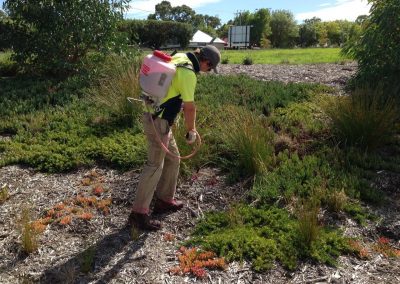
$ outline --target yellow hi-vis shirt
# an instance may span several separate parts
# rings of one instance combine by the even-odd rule
[[[188,68],[182,67],[177,67],[176,73],[173,79],[170,87],[168,91],[167,96],[162,100],[162,104],[163,103],[174,97],[180,95],[183,102],[194,102],[194,96],[197,80],[196,76],[194,72]],[[184,53],[176,53],[173,57],[171,62],[176,65],[180,65],[189,64],[193,69],[193,64]]]
[[[172,58],[171,64],[180,65],[183,67],[177,67],[176,72],[170,86],[166,97],[162,100],[158,110],[153,110],[152,113],[168,121],[171,126],[181,109],[182,102],[194,102],[194,96],[197,80],[196,74],[193,70],[193,64],[185,53],[176,53]],[[187,68],[181,65],[189,65]]]

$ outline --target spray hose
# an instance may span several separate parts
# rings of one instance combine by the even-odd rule
[[[193,147],[193,151],[189,154],[184,156],[177,155],[173,153],[169,150],[167,145],[169,142],[171,132],[168,133],[167,138],[165,144],[162,140],[156,129],[154,122],[154,118],[153,120],[150,115],[149,118],[151,121],[152,127],[158,142],[165,153],[177,159],[183,160],[191,158],[197,153],[202,143],[201,137],[197,131],[196,130],[192,130],[196,135],[196,139],[195,144],[196,142],[197,146]],[[139,99],[128,97],[127,100],[131,103],[133,103],[133,101],[137,101],[144,102],[144,101]],[[145,104],[147,110],[150,114],[150,110],[147,104]]]

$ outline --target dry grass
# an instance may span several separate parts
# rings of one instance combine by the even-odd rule
[[[21,241],[22,249],[24,252],[29,254],[35,252],[38,248],[39,244],[38,243],[38,233],[35,228],[37,227],[33,226],[32,225],[32,212],[31,208],[26,205],[24,205],[21,210],[20,221],[19,223],[21,232]]]
[[[344,208],[347,203],[348,199],[348,198],[344,190],[345,189],[339,190],[341,191],[335,190],[333,191],[328,193],[324,199],[325,202],[331,212],[333,212],[337,213],[343,211]]]
[[[0,205],[4,203],[9,197],[9,190],[7,185],[3,185],[0,190]]]
[[[313,242],[318,239],[320,232],[320,227],[318,223],[318,216],[320,208],[320,204],[318,198],[312,197],[308,199],[300,201],[296,209],[296,213],[298,220],[299,237],[307,247],[310,247]]]
[[[229,123],[222,123],[220,135],[231,151],[233,151],[237,157],[237,165],[243,175],[247,176],[251,176],[262,173],[267,169],[275,162],[274,135],[272,131],[268,127],[267,123],[263,118],[248,112],[241,108],[235,107],[226,107],[224,111],[225,115],[230,119]]]
[[[137,59],[131,59],[116,56],[108,58],[110,65],[115,67],[109,71],[109,76],[101,79],[97,88],[91,90],[92,99],[96,105],[107,110],[111,115],[130,125],[137,114],[141,113],[142,109],[142,105],[140,103],[134,104],[129,103],[127,99],[128,97],[139,98],[141,90],[138,79],[140,63]]]
[[[335,135],[341,143],[347,146],[356,146],[366,150],[371,151],[383,144],[391,140],[396,130],[395,126],[398,118],[399,118],[398,109],[394,99],[389,98],[380,90],[358,89],[347,97],[340,97],[334,98],[324,107],[325,111],[330,118]]]

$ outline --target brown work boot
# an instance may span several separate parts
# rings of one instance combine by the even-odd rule
[[[128,223],[130,226],[134,226],[139,229],[144,230],[152,231],[156,231],[161,229],[161,222],[157,220],[151,219],[151,218],[148,214],[144,214],[135,212],[131,212],[131,213],[128,219]]]
[[[158,214],[174,212],[178,211],[182,209],[184,205],[183,202],[174,199],[172,202],[167,202],[163,201],[160,199],[156,199],[153,211],[154,214]]]

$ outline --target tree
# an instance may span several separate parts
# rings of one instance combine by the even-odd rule
[[[358,62],[358,70],[353,82],[356,85],[366,85],[374,88],[379,83],[386,94],[393,95],[400,101],[400,68],[400,53],[399,49],[400,35],[400,1],[396,0],[387,0],[383,1],[377,0],[371,0],[372,5],[369,16],[363,22],[363,28],[361,35],[357,41],[343,49],[343,53],[353,56]]]
[[[12,47],[10,43],[11,34],[12,32],[10,24],[10,21],[9,21],[6,13],[2,10],[0,10],[0,51],[2,50],[9,49]]]
[[[204,15],[204,22],[206,27],[209,27],[213,29],[217,29],[221,24],[221,19],[215,16]]]
[[[369,17],[366,15],[361,15],[357,17],[355,21],[355,23],[360,25],[364,23],[364,21]]]
[[[271,34],[270,22],[271,20],[271,14],[269,9],[260,9],[255,12],[253,18],[252,16],[251,24],[252,26],[250,36],[251,44],[255,44],[259,46],[264,45],[263,43]]]
[[[7,17],[6,13],[2,10],[0,8],[0,21],[6,19]]]
[[[192,21],[192,26],[196,29],[202,30],[202,31],[207,33],[213,36],[217,36],[217,32],[216,30],[221,24],[221,20],[217,17],[206,15],[199,14],[195,14]]]
[[[240,12],[234,19],[232,24],[235,25],[251,25],[252,21],[254,15],[249,11],[242,11],[244,12]]]
[[[119,31],[125,34],[129,38],[130,44],[135,44],[157,49],[169,42],[179,43],[183,49],[188,45],[193,35],[192,28],[189,24],[170,21],[146,20],[124,20],[119,26]]]
[[[325,22],[319,22],[315,24],[316,28],[316,32],[317,34],[318,44],[321,46],[326,46],[328,43],[328,35],[327,31],[326,24]]]
[[[183,5],[179,6],[173,7],[172,12],[173,20],[179,22],[187,23],[191,23],[195,14],[194,10],[192,10],[189,6],[185,5]]]
[[[237,14],[233,21],[228,22],[228,24],[233,25],[248,25],[252,26],[250,32],[250,45],[261,45],[261,42],[267,38],[271,33],[270,22],[271,18],[271,14],[269,9],[262,8],[264,9],[259,9],[252,13],[248,11],[240,12],[242,13]],[[227,35],[228,30],[225,34]]]
[[[168,1],[163,1],[158,4],[156,4],[155,8],[155,12],[154,14],[150,14],[148,17],[149,20],[160,20],[169,21],[173,20],[172,11],[172,7],[170,2]]]
[[[223,24],[219,29],[218,27],[217,33],[218,37],[223,38],[227,38],[228,36],[229,29],[230,25],[230,22],[226,23],[228,24]]]
[[[284,48],[293,47],[296,41],[296,37],[298,36],[298,28],[293,15],[290,11],[284,10],[277,10],[272,12],[272,15],[270,24],[272,35],[271,33],[270,39],[273,46],[279,48]]]
[[[341,36],[339,23],[336,21],[332,21],[326,23],[327,34],[330,46],[331,45],[337,45],[339,46],[341,42]]]
[[[321,19],[315,17],[311,19],[305,19],[304,24],[300,25],[299,30],[299,44],[303,47],[308,47],[316,45],[319,41],[318,42],[317,23],[321,23]]]
[[[196,14],[195,11],[186,5],[177,6],[173,7],[169,1],[163,1],[155,6],[155,13],[148,16],[149,21],[150,20],[175,21],[178,22],[191,24],[194,29],[200,29],[211,34],[216,35],[215,29],[221,24],[221,20],[215,16],[204,15],[200,14]]]
[[[81,61],[90,50],[96,50],[105,52],[116,46],[116,24],[122,17],[121,9],[128,4],[129,0],[108,1],[104,0],[44,0],[40,1],[6,0],[4,6],[12,22],[13,30],[12,42],[14,53],[14,60],[23,65],[29,65],[44,71],[59,73],[74,70]]]

